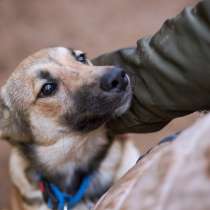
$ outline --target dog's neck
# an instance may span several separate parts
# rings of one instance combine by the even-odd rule
[[[55,144],[47,146],[36,145],[26,144],[21,146],[20,149],[22,153],[29,162],[29,165],[33,167],[33,170],[38,172],[47,179],[51,182],[58,186],[63,192],[73,193],[77,190],[81,183],[84,177],[91,175],[96,172],[107,153],[112,143],[112,139],[109,135],[108,137],[104,128],[91,133],[87,135],[79,136],[74,136],[74,140],[72,136],[67,136],[64,138],[58,140]]]

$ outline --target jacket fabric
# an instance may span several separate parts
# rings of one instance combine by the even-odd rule
[[[171,19],[166,20],[160,30],[151,37],[141,39],[137,41],[137,47],[122,49],[109,53],[105,54],[93,60],[94,65],[115,65],[120,66],[130,75],[133,86],[133,99],[132,104],[128,112],[122,116],[111,121],[108,125],[109,129],[117,134],[131,132],[142,133],[156,131],[162,128],[173,119],[199,110],[210,110],[210,0],[204,0],[196,5],[193,9],[189,7],[185,9],[177,16]]]

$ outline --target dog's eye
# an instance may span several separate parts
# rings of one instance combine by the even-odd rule
[[[76,55],[76,60],[84,64],[88,63],[87,62],[86,54],[85,53],[81,53],[78,55]]]
[[[55,95],[55,93],[57,89],[57,84],[55,83],[46,83],[46,85],[45,83],[41,89],[40,96],[41,97],[45,97],[52,96],[54,93]]]

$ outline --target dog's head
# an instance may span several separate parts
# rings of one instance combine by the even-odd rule
[[[128,76],[119,68],[111,66],[103,66],[99,67],[91,65],[90,61],[86,57],[84,53],[70,49],[59,47],[57,48],[51,48],[42,50],[24,60],[17,68],[6,83],[1,89],[0,108],[0,136],[13,142],[22,141],[29,141],[33,140],[42,144],[47,144],[60,138],[60,136],[70,133],[74,133],[75,135],[86,134],[100,127],[115,115],[120,115],[128,109],[131,99],[131,89]]]

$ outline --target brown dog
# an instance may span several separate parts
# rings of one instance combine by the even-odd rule
[[[138,152],[130,141],[121,142],[108,136],[104,124],[113,117],[123,114],[129,107],[132,95],[129,77],[120,68],[104,66],[100,67],[93,66],[81,51],[59,47],[42,50],[29,57],[20,64],[1,90],[0,103],[0,137],[7,140],[13,147],[10,163],[10,171],[14,189],[12,204],[14,209],[28,210],[33,209],[39,210],[48,209],[47,204],[52,209],[89,209],[96,200],[109,188],[111,184],[133,165],[138,157]],[[56,187],[65,199],[61,202],[54,191]],[[66,197],[71,197],[75,200],[70,202]]]

